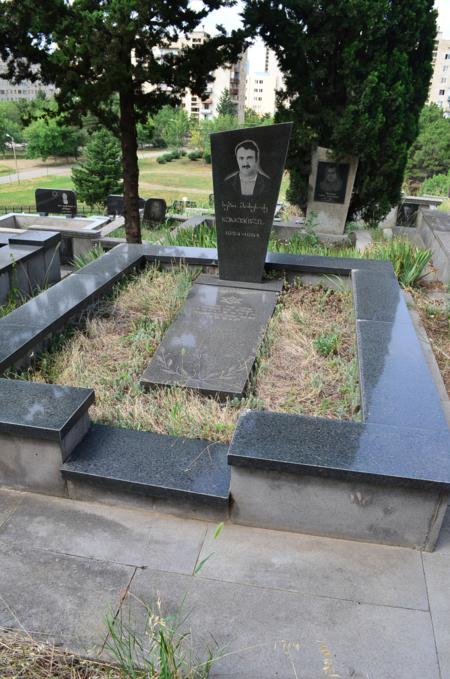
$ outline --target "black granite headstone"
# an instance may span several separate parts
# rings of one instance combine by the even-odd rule
[[[260,283],[260,289],[227,286],[224,280],[221,285],[212,285],[206,276],[206,284],[196,283],[192,286],[185,303],[175,320],[166,332],[161,343],[141,379],[141,384],[146,387],[158,385],[176,385],[198,390],[204,393],[221,397],[241,397],[244,393],[266,325],[273,312],[282,286],[280,281],[278,291],[274,291],[272,280],[266,288]]]
[[[77,212],[77,201],[76,194],[73,190],[59,189],[53,189],[37,188],[35,191],[36,211],[40,213],[51,213],[68,214],[72,216],[75,216]]]
[[[108,215],[124,215],[124,204],[123,195],[113,194],[109,194],[106,199],[106,210]],[[143,209],[145,205],[145,199],[139,197],[139,209]]]
[[[314,201],[330,203],[344,204],[350,167],[349,163],[340,163],[319,161],[318,165],[316,183],[314,197]]]
[[[215,209],[218,248],[219,274],[221,279],[261,282],[266,253],[291,133],[292,123],[277,124],[211,134],[211,140]]]
[[[165,199],[150,198],[145,201],[144,209],[143,220],[146,224],[153,225],[162,223],[165,219],[167,205]]]

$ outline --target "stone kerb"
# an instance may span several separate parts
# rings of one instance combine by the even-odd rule
[[[231,519],[239,523],[432,549],[443,517],[450,487],[450,434],[399,287],[389,263],[365,260],[267,253],[266,269],[292,272],[325,273],[352,276],[362,399],[363,422],[343,422],[266,412],[246,412],[240,419],[227,457],[231,468]],[[47,302],[22,307],[5,319],[0,319],[0,364],[3,369],[17,361],[18,352],[10,349],[19,328],[25,354],[48,333],[107,289],[129,269],[145,261],[210,266],[218,264],[216,249],[173,247],[166,248],[156,245],[120,245],[77,273],[47,291]],[[23,441],[14,442],[10,438],[7,462],[3,461],[1,484],[14,485],[14,477],[27,480],[23,465],[34,465],[34,451],[29,449],[26,463],[20,453],[27,448]],[[58,494],[66,492],[59,471],[62,459],[72,447],[70,439],[62,446],[63,437],[55,443],[59,446],[58,455],[52,452],[53,468],[52,482],[48,488],[41,476],[30,474],[29,489]],[[25,424],[31,409],[25,407],[28,389],[53,389],[52,385],[21,384],[26,393],[15,394],[16,430],[1,435],[23,437],[17,427]],[[15,380],[0,380],[0,403],[7,403],[12,399],[8,389],[17,388]],[[79,419],[84,421],[71,438],[77,441],[87,427],[86,408]],[[56,412],[38,402],[51,422]],[[9,422],[0,408],[0,432]],[[43,441],[29,429],[28,441]],[[34,315],[47,308],[47,317]]]

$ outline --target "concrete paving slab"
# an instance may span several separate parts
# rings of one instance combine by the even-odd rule
[[[208,580],[202,578],[144,570],[138,571],[131,585],[131,592],[147,603],[153,603],[158,595],[162,602],[163,615],[176,612],[183,601],[182,614],[191,613],[186,623],[192,631],[191,642],[193,650],[204,656],[206,647],[214,647],[214,639],[226,655],[212,666],[211,679],[275,679],[292,679],[296,676],[302,679],[317,679],[322,676],[365,679],[440,679],[432,627],[429,612],[362,604],[324,597],[306,596],[301,594]],[[124,615],[130,605],[137,621],[143,621],[143,608],[133,595],[123,604]]]
[[[19,493],[11,491],[0,489],[0,530],[2,526],[15,511],[22,501],[24,496]]]
[[[436,547],[435,552],[441,556],[446,556],[450,557],[450,508],[449,508],[444,518]]]
[[[154,513],[46,497],[29,494],[0,533],[0,540],[6,543],[29,548],[37,548],[59,553],[79,556],[136,566],[150,566],[151,568],[188,574],[192,573],[206,533],[206,524],[199,521],[183,520]]]
[[[382,605],[428,610],[428,601],[420,553],[414,550],[303,535],[226,524],[218,539],[214,539],[214,527],[209,528],[207,537],[199,557],[199,562],[212,554],[199,573],[199,577],[251,585],[289,590],[308,594]]]
[[[448,551],[444,554],[423,554],[425,576],[427,582],[431,613],[442,679],[450,679],[450,599],[449,595],[450,589],[450,561]]]
[[[79,653],[86,653],[104,640],[106,633],[104,621],[107,613],[117,611],[120,601],[135,571],[132,567],[88,559],[74,558],[42,550],[16,548],[0,541],[0,626],[24,630],[32,634],[44,635],[50,640],[60,642]]]

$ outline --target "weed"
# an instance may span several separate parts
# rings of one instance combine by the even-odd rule
[[[142,631],[137,631],[131,607],[128,610],[128,616],[121,610],[117,617],[109,615],[106,621],[109,635],[105,647],[113,656],[126,677],[133,679],[207,679],[214,659],[213,653],[208,649],[206,661],[195,660],[187,647],[189,633],[183,631],[186,620],[181,607],[176,615],[163,616],[161,601],[158,597],[153,607],[139,599],[135,599],[144,611],[144,625]]]
[[[328,356],[331,354],[337,354],[340,340],[339,334],[335,333],[322,333],[314,342],[314,346],[317,351],[323,356]]]
[[[104,252],[100,245],[95,245],[92,249],[83,254],[74,257],[72,264],[75,270],[78,270],[102,256],[103,256]]]

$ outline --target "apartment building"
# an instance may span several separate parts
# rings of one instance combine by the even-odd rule
[[[38,81],[36,82],[24,81],[19,84],[13,84],[6,79],[0,77],[0,101],[16,101],[22,99],[32,100],[36,97],[39,91],[44,92],[48,98],[55,94],[55,87],[44,85]],[[6,64],[0,60],[0,76],[6,73]]]
[[[433,55],[433,72],[428,97],[428,103],[435,103],[443,109],[444,117],[450,117],[450,39],[443,38],[441,33],[439,33],[436,40]]]
[[[260,115],[268,114],[272,116],[275,112],[276,102],[276,91],[284,87],[283,79],[274,52],[266,47],[247,74],[246,89],[246,107],[250,108]]]
[[[223,91],[227,88],[236,107],[236,112],[240,120],[244,121],[245,105],[245,94],[247,63],[247,56],[245,52],[236,64],[217,69],[213,75],[213,80],[202,97],[194,95],[188,88],[182,101],[184,107],[191,117],[203,120],[217,116],[217,108]],[[159,48],[159,53],[163,56],[168,53],[176,54],[185,47],[193,47],[206,41],[211,37],[204,31],[195,31],[187,36],[180,37],[177,42],[173,42],[167,48]]]

